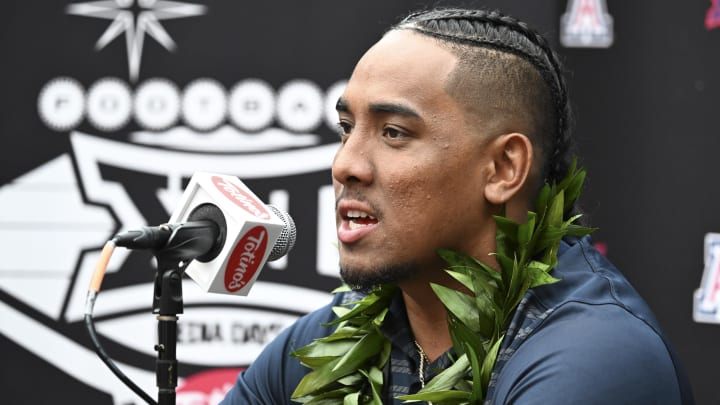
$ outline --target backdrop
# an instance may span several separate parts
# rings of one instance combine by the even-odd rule
[[[298,224],[298,243],[287,259],[266,267],[248,298],[205,294],[189,280],[184,287],[185,309],[179,323],[180,404],[214,404],[270,339],[297,317],[327,302],[330,290],[338,285],[329,169],[336,145],[334,104],[357,59],[401,14],[429,4],[422,1],[193,1],[117,0],[90,2],[3,2],[0,18],[0,234],[0,347],[3,354],[0,384],[6,403],[132,404],[141,402],[96,358],[82,321],[87,285],[102,244],[118,231],[165,222],[193,172],[200,170],[238,175],[263,199],[289,211]],[[582,202],[591,224],[599,228],[593,239],[629,278],[654,310],[685,363],[699,404],[719,403],[716,365],[720,359],[720,325],[693,322],[693,296],[703,280],[705,234],[720,231],[715,159],[720,143],[715,121],[720,89],[715,74],[720,71],[720,29],[715,30],[716,1],[657,2],[600,0],[496,1],[463,3],[501,9],[536,26],[557,47],[568,69],[581,157],[590,174]],[[109,355],[144,389],[155,397],[155,318],[150,312],[154,266],[149,253],[120,251],[114,256],[95,309],[98,330]],[[706,319],[716,319],[717,304],[711,290],[705,306]]]

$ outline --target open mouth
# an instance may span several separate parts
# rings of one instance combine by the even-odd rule
[[[346,207],[340,208],[340,216],[341,222],[338,227],[337,231],[339,241],[346,244],[355,243],[362,239],[373,231],[377,226],[379,222],[377,218],[361,208],[357,207]]]
[[[348,226],[350,230],[361,229],[359,228],[378,223],[377,219],[373,216],[365,212],[357,210],[348,210],[346,214],[342,217],[348,222]]]

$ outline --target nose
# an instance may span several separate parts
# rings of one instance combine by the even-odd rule
[[[340,146],[335,156],[332,167],[332,174],[334,181],[346,186],[351,183],[368,184],[372,183],[373,171],[372,157],[369,142],[362,134],[354,133],[346,139],[345,143]]]

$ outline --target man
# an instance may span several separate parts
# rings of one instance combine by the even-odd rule
[[[442,9],[412,14],[392,29],[360,59],[337,106],[343,141],[333,164],[341,274],[346,283],[361,292],[386,283],[400,288],[380,329],[393,346],[389,362],[384,368],[381,398],[384,403],[403,403],[395,397],[417,392],[432,377],[452,363],[453,348],[446,309],[430,287],[431,282],[463,291],[463,286],[444,271],[447,265],[436,253],[441,248],[469,254],[498,269],[490,254],[496,251],[494,215],[504,215],[517,222],[524,222],[544,181],[555,182],[565,175],[570,160],[569,109],[560,63],[543,38],[518,21],[498,13],[479,10]],[[486,403],[676,404],[693,402],[687,381],[649,309],[624,278],[584,239],[567,238],[560,247],[559,262],[552,274],[562,281],[530,290],[516,312],[501,347],[485,397]],[[358,299],[356,293],[337,294],[332,304],[299,320],[269,345],[253,366],[239,376],[225,403],[290,404],[290,396],[309,370],[289,354],[334,330],[324,324],[336,318],[330,307]]]

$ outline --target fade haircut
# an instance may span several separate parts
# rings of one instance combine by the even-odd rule
[[[525,23],[496,11],[449,8],[415,12],[406,17],[390,30],[408,29],[438,39],[440,44],[447,46],[458,58],[458,65],[445,84],[449,94],[464,104],[471,117],[477,119],[488,133],[497,134],[517,131],[527,134],[539,150],[542,175],[548,182],[559,182],[567,172],[574,152],[569,127],[571,115],[566,86],[558,57],[543,37],[528,27]]]

